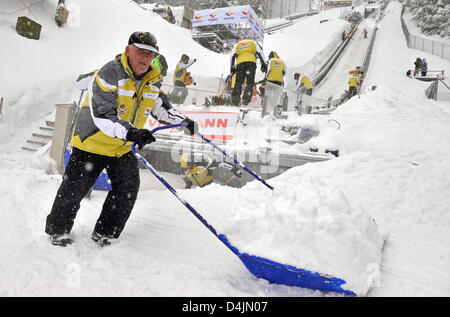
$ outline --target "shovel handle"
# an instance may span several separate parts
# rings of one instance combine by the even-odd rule
[[[206,142],[222,153],[224,156],[233,161],[239,166],[251,175],[256,179],[262,183],[267,187],[272,190],[274,190],[274,187],[273,187],[266,182],[259,176],[236,159],[223,150],[210,140],[201,134],[202,133],[197,132],[198,137],[199,136]]]
[[[180,127],[187,127],[187,123],[182,123],[178,124],[162,126],[157,127],[149,131],[152,133],[152,134],[160,130],[170,129]],[[131,148],[132,148],[133,153],[136,153],[135,146],[136,148],[137,143],[133,143]]]

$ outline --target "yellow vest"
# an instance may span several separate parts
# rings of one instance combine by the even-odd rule
[[[173,82],[179,81],[183,83],[185,82],[186,72],[187,74],[187,68],[180,69],[179,64],[178,62],[174,73]]]
[[[302,75],[301,81],[307,89],[312,89],[313,87],[309,79],[307,78],[309,77],[303,76]]]
[[[269,68],[268,66],[269,71],[267,76],[267,80],[272,81],[283,82],[283,73],[285,66],[284,67],[284,62],[282,60],[275,58],[271,58],[270,61]]]
[[[186,171],[186,177],[196,186],[202,187],[212,182],[213,181],[213,177],[209,174],[209,171],[207,167],[200,166],[200,167],[194,164],[194,167]]]
[[[144,75],[139,91],[137,91],[135,81],[126,74],[132,71],[128,64],[127,58],[125,53],[123,53],[120,60],[125,72],[121,74],[116,86],[105,86],[97,71],[94,75],[95,79],[93,85],[98,85],[102,92],[117,94],[116,104],[117,108],[117,116],[121,119],[129,122],[136,128],[142,128],[150,115],[160,92],[159,88],[150,84],[159,81],[162,77],[157,70],[153,69]],[[77,128],[75,125],[70,144],[75,147],[88,152],[114,157],[119,157],[131,151],[132,142],[128,142],[121,139],[108,136],[99,130],[89,137],[82,141],[79,135],[75,135]],[[91,96],[89,90],[80,108],[80,113],[83,111],[90,111]],[[75,123],[81,127],[83,123]]]
[[[236,52],[237,56],[236,65],[238,65],[243,62],[252,62],[256,63],[256,45],[254,41],[252,40],[242,40],[236,44]]]
[[[356,76],[352,76],[351,78],[350,76],[349,83],[349,87],[356,87],[358,83],[358,78]]]

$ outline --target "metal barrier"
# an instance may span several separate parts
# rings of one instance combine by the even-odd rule
[[[208,105],[207,102],[212,96],[218,96],[222,92],[212,90],[192,88],[190,87],[185,87],[186,91],[186,96],[184,100],[177,100],[177,98],[173,99],[172,96],[174,96],[174,91],[179,88],[183,89],[183,87],[178,87],[171,84],[167,84],[163,83],[162,86],[163,89],[166,93],[173,104],[200,105]]]
[[[363,74],[363,78],[364,78],[366,73],[367,73],[370,62],[374,44],[378,28],[379,27],[375,27],[370,39],[369,45],[366,52],[363,63],[362,68],[364,72]]]

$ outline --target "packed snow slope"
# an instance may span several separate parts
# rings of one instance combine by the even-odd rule
[[[76,89],[68,97],[66,93],[74,88],[73,82],[79,75],[97,69],[123,51],[132,32],[139,30],[152,32],[157,38],[160,51],[166,58],[169,66],[169,73],[164,83],[172,83],[172,74],[182,53],[199,60],[189,69],[197,81],[204,77],[202,89],[217,90],[220,77],[228,74],[230,66],[230,56],[211,52],[191,39],[191,31],[169,23],[155,13],[145,10],[132,1],[121,0],[99,1],[80,0],[76,1],[66,1],[70,13],[67,25],[59,29],[54,20],[56,5],[55,1],[45,0],[33,6],[30,14],[19,1],[0,0],[0,33],[4,43],[14,43],[14,50],[2,50],[0,64],[4,74],[11,74],[9,80],[4,80],[3,90],[8,92],[6,103],[15,104],[19,98],[24,98],[24,91],[39,89],[37,95],[44,94],[39,102],[51,104],[78,99]],[[305,64],[334,40],[347,22],[338,19],[341,10],[332,10],[307,19],[303,19],[286,29],[279,35],[267,35],[264,47],[266,58],[272,50],[276,50],[292,69]],[[17,17],[28,16],[42,25],[41,38],[38,42],[18,36],[15,30]],[[297,41],[286,47],[290,37],[300,32],[306,41]],[[320,19],[330,19],[329,23],[319,24]],[[312,28],[316,37],[308,33]],[[262,76],[258,69],[258,78]],[[282,42],[277,37],[282,35]]]
[[[182,180],[175,174],[164,175],[184,196],[236,244],[246,251],[297,263],[325,273],[344,275],[349,287],[360,295],[375,296],[450,296],[450,232],[449,225],[450,153],[450,104],[426,100],[423,92],[428,84],[404,77],[419,52],[407,49],[400,25],[400,3],[391,1],[380,24],[372,61],[366,81],[378,88],[350,100],[327,117],[310,115],[298,118],[298,123],[308,122],[324,132],[306,144],[292,147],[299,152],[314,144],[319,147],[334,146],[340,149],[341,157],[329,161],[296,167],[268,182],[276,186],[273,194],[259,182],[253,182],[241,189],[227,188],[216,185],[194,190],[182,190]],[[251,275],[237,258],[200,223],[146,170],[141,170],[141,190],[132,215],[120,239],[110,247],[101,249],[89,239],[106,193],[95,191],[90,200],[83,200],[72,233],[76,242],[66,249],[51,246],[44,232],[45,220],[62,177],[54,173],[55,164],[47,155],[30,155],[20,151],[20,146],[38,124],[53,114],[55,103],[76,100],[78,93],[71,87],[78,74],[97,68],[123,50],[124,42],[132,31],[150,25],[156,29],[161,22],[129,1],[79,1],[77,14],[81,22],[79,26],[51,29],[55,4],[49,1],[33,11],[48,28],[41,42],[31,42],[16,35],[13,29],[14,19],[6,14],[17,9],[10,1],[2,1],[0,34],[22,50],[2,50],[0,62],[8,76],[0,76],[6,102],[0,122],[0,194],[1,240],[0,257],[0,294],[4,296],[271,296],[339,296],[334,294],[268,283]],[[164,40],[157,35],[160,46],[177,47],[172,66],[185,49],[196,49],[192,55],[204,53],[218,65],[196,63],[197,71],[213,77],[221,64],[227,70],[229,57],[208,52],[192,41],[186,31],[163,21],[162,34],[171,32],[171,38]],[[450,63],[425,53],[419,53],[428,59],[430,67],[448,69]],[[330,117],[341,123],[341,129],[330,128]],[[297,37],[286,38],[296,50]],[[380,249],[387,230],[389,236]],[[323,46],[316,49],[318,55]]]

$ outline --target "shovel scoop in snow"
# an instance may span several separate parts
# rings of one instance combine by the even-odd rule
[[[268,259],[240,252],[237,248],[231,245],[226,236],[221,234],[216,236],[230,249],[236,254],[250,272],[256,277],[265,279],[272,283],[313,289],[343,293],[349,295],[356,295],[353,291],[346,290],[341,287],[346,281],[338,278],[316,272],[309,271],[273,261]]]
[[[256,277],[265,279],[272,283],[320,290],[323,291],[329,291],[342,293],[350,295],[356,295],[356,294],[341,287],[346,281],[338,278],[316,272],[314,272],[279,263],[271,260],[246,253],[241,253],[238,248],[232,245],[224,234],[218,234],[214,227],[207,222],[188,202],[179,195],[176,191],[135,149],[136,144],[133,144],[132,151],[136,157],[159,181],[165,185],[174,196],[206,227],[226,246],[240,259],[248,270]],[[159,130],[180,127],[181,124],[158,127],[150,131],[153,133]],[[268,184],[264,183],[267,186],[272,189]]]

